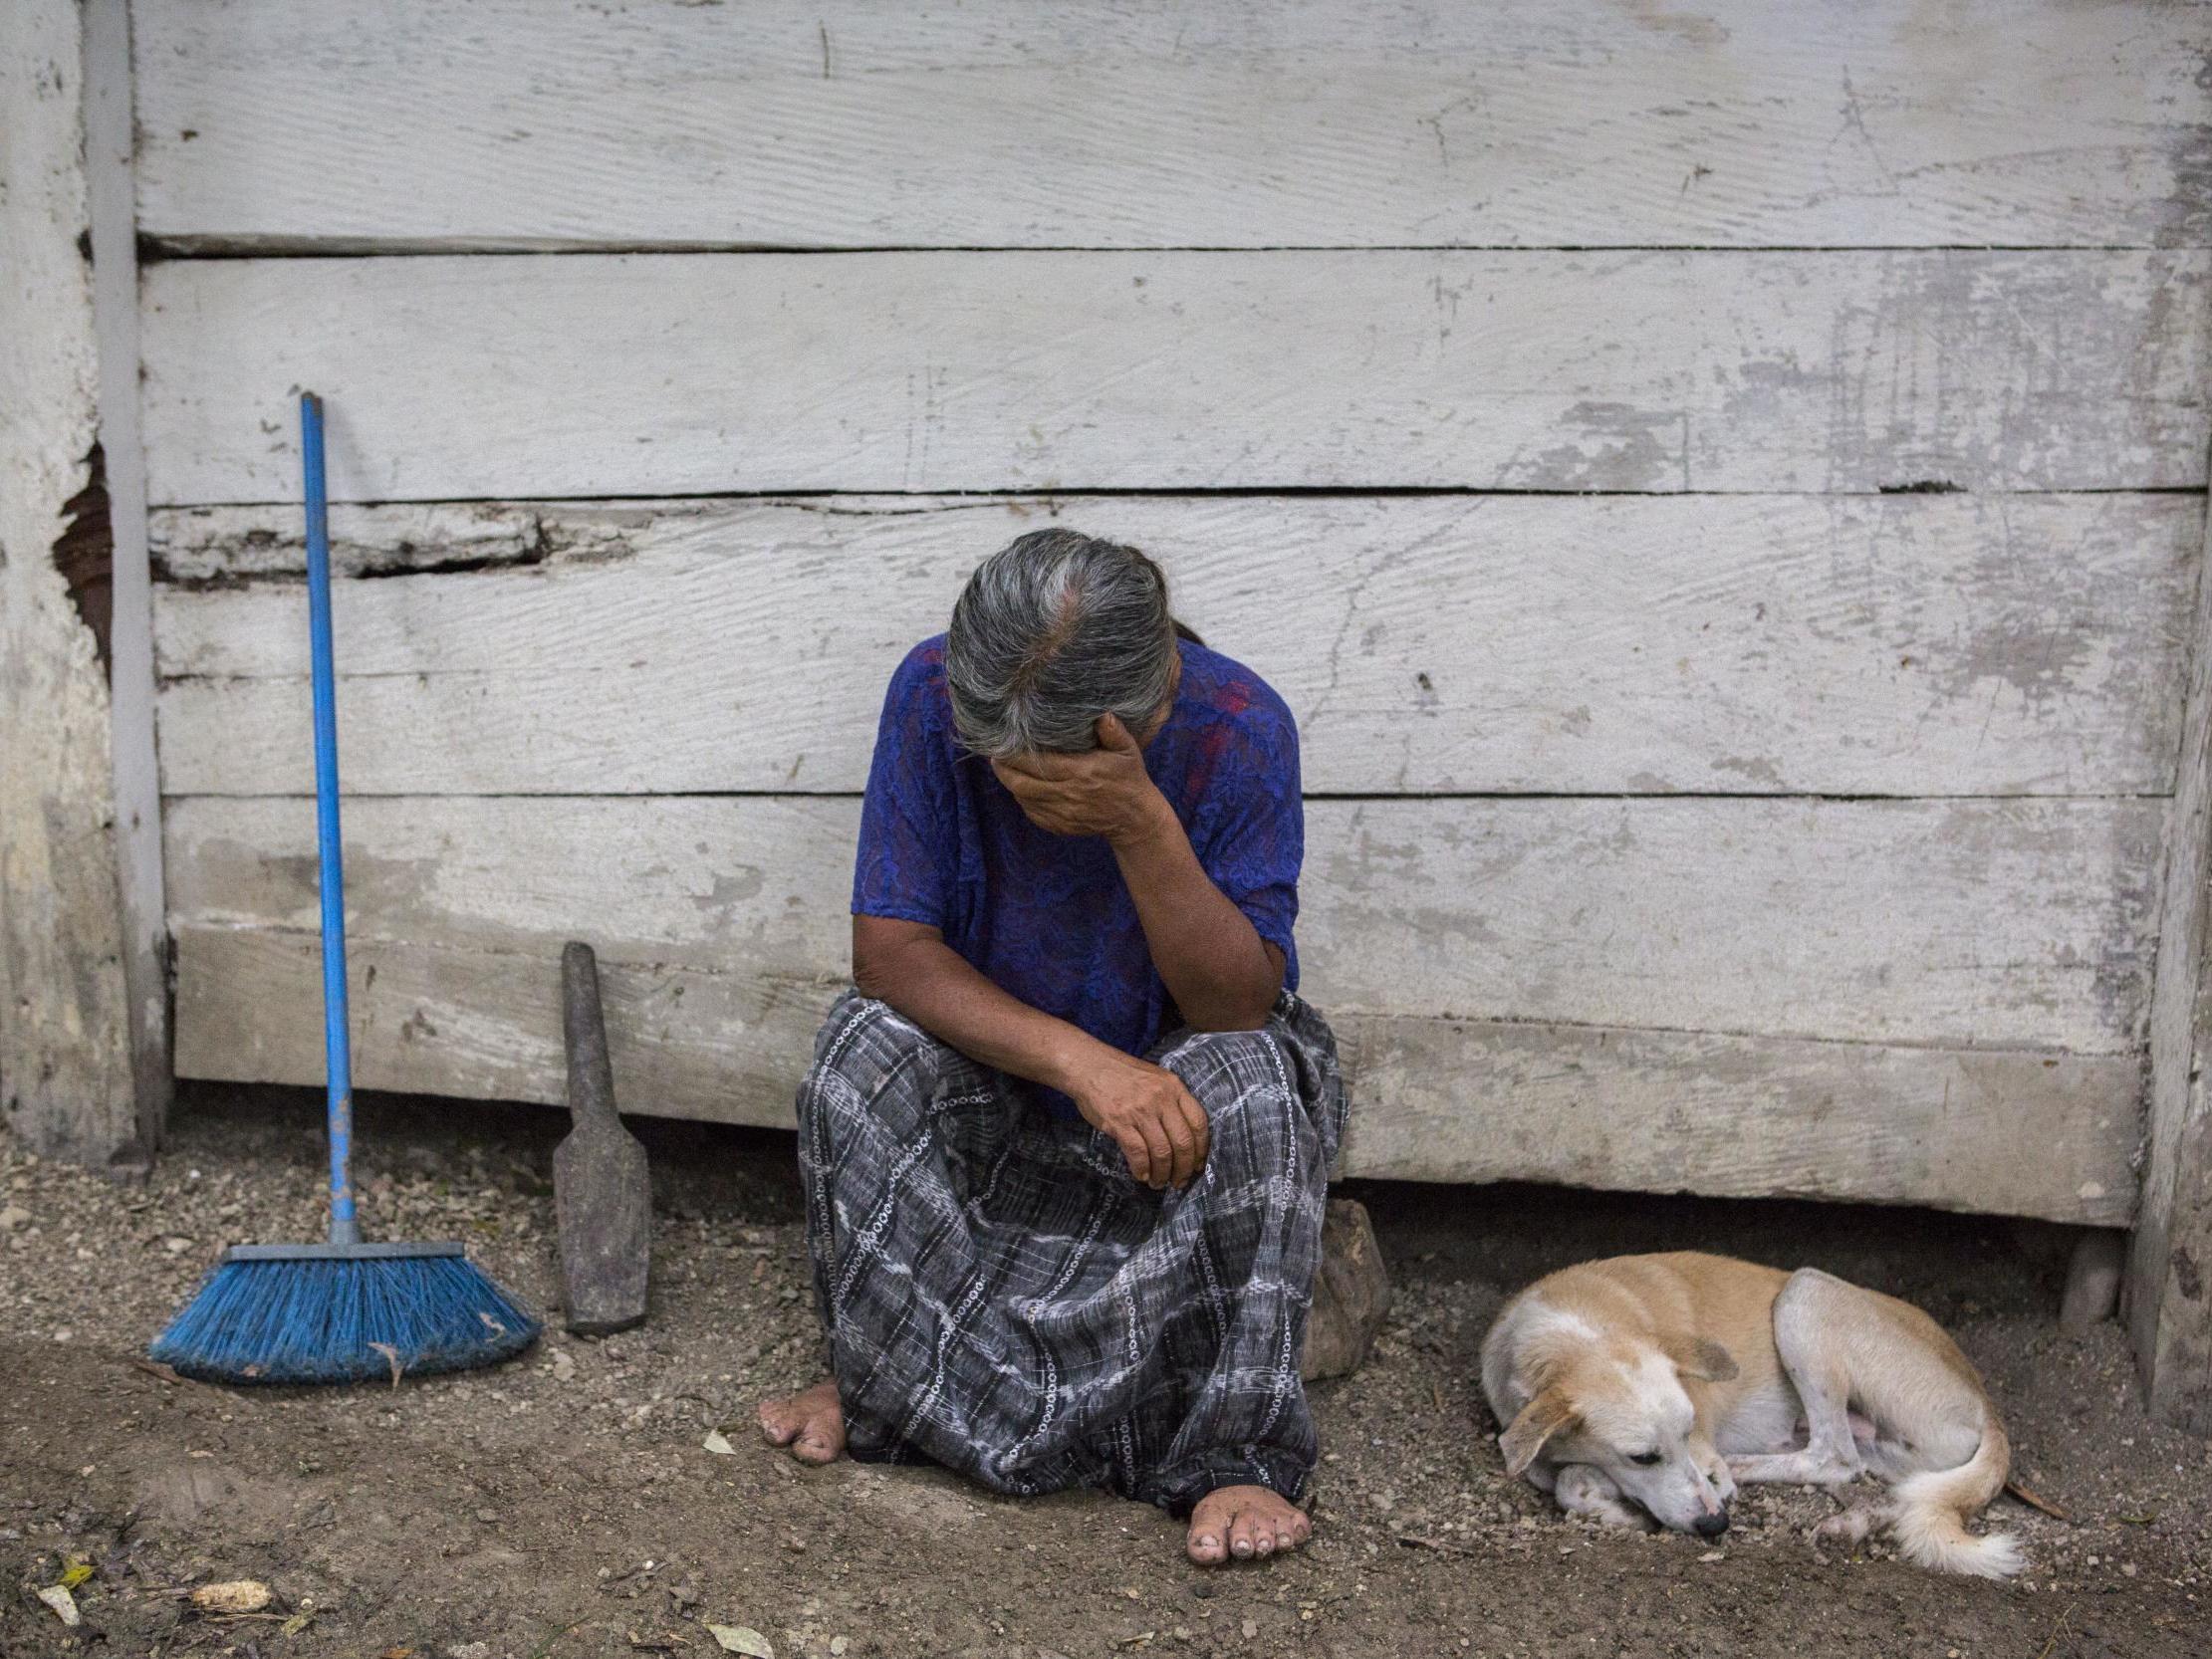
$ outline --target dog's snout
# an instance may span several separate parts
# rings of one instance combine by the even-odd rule
[[[1713,1513],[1701,1514],[1692,1525],[1697,1536],[1716,1539],[1728,1530],[1729,1518],[1725,1508]]]

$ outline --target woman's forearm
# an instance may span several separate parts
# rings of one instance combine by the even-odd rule
[[[938,929],[911,921],[856,915],[854,929],[855,977],[862,993],[886,1003],[941,1042],[989,1066],[1059,1090],[1073,1099],[1084,1118],[1115,1141],[1135,1179],[1155,1188],[1186,1185],[1202,1170],[1211,1141],[1205,1112],[1175,1074],[1102,1043],[1075,1026],[1039,1011],[995,986],[944,943]]]
[[[1038,755],[991,762],[994,773],[1033,824],[1056,834],[1105,836],[1114,852],[1125,886],[1132,896],[1153,963],[1186,1024],[1201,1031],[1253,1030],[1263,1026],[1282,987],[1285,966],[1281,953],[1264,942],[1247,916],[1215,885],[1200,863],[1176,813],[1146,772],[1142,749],[1119,719],[1109,714],[1097,720],[1098,750],[1078,755]]]
[[[854,939],[855,978],[862,993],[888,1004],[932,1036],[986,1066],[1072,1094],[1077,1075],[1098,1062],[1101,1044],[1078,1027],[1038,1010],[1002,990],[945,944],[937,930],[918,923],[856,915]]]
[[[1110,842],[1139,917],[1153,962],[1186,1024],[1200,1031],[1255,1030],[1264,1025],[1284,982],[1283,959],[1263,941],[1248,917],[1218,888],[1204,870],[1177,817],[1162,797],[1158,810],[1136,833],[1113,837]]]

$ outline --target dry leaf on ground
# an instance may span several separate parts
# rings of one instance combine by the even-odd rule
[[[241,1614],[260,1611],[268,1605],[273,1595],[266,1583],[248,1579],[213,1583],[199,1586],[190,1591],[190,1601],[200,1610],[214,1613]]]
[[[707,1452],[718,1455],[734,1455],[735,1448],[719,1429],[709,1432],[702,1444]]]
[[[708,1631],[724,1651],[748,1656],[748,1659],[775,1659],[775,1651],[771,1643],[758,1631],[750,1627],[715,1624],[706,1624]]]
[[[76,1627],[82,1620],[74,1598],[69,1589],[61,1584],[42,1587],[36,1591],[38,1599],[50,1607],[66,1626]]]

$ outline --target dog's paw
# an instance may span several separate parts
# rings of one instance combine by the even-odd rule
[[[1605,1500],[1570,1512],[1588,1518],[1609,1529],[1646,1533],[1658,1530],[1658,1524],[1643,1511],[1616,1500]]]
[[[1560,1471],[1554,1493],[1555,1499],[1567,1513],[1587,1517],[1608,1527],[1646,1532],[1654,1525],[1644,1512],[1624,1501],[1611,1481],[1603,1474],[1588,1466],[1572,1465]]]
[[[1849,1548],[1857,1545],[1886,1519],[1885,1511],[1871,1506],[1857,1506],[1826,1519],[1813,1528],[1813,1536],[1817,1542],[1835,1544]]]

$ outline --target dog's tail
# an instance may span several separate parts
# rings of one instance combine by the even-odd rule
[[[2009,1467],[2009,1439],[1994,1410],[1984,1407],[1981,1442],[1972,1458],[1954,1468],[1913,1473],[1892,1488],[1891,1528],[1903,1556],[1929,1569],[2004,1579],[2022,1571],[2027,1561],[2011,1534],[1995,1533],[1978,1537],[1965,1530],[1964,1519],[1981,1511],[2002,1490]]]

